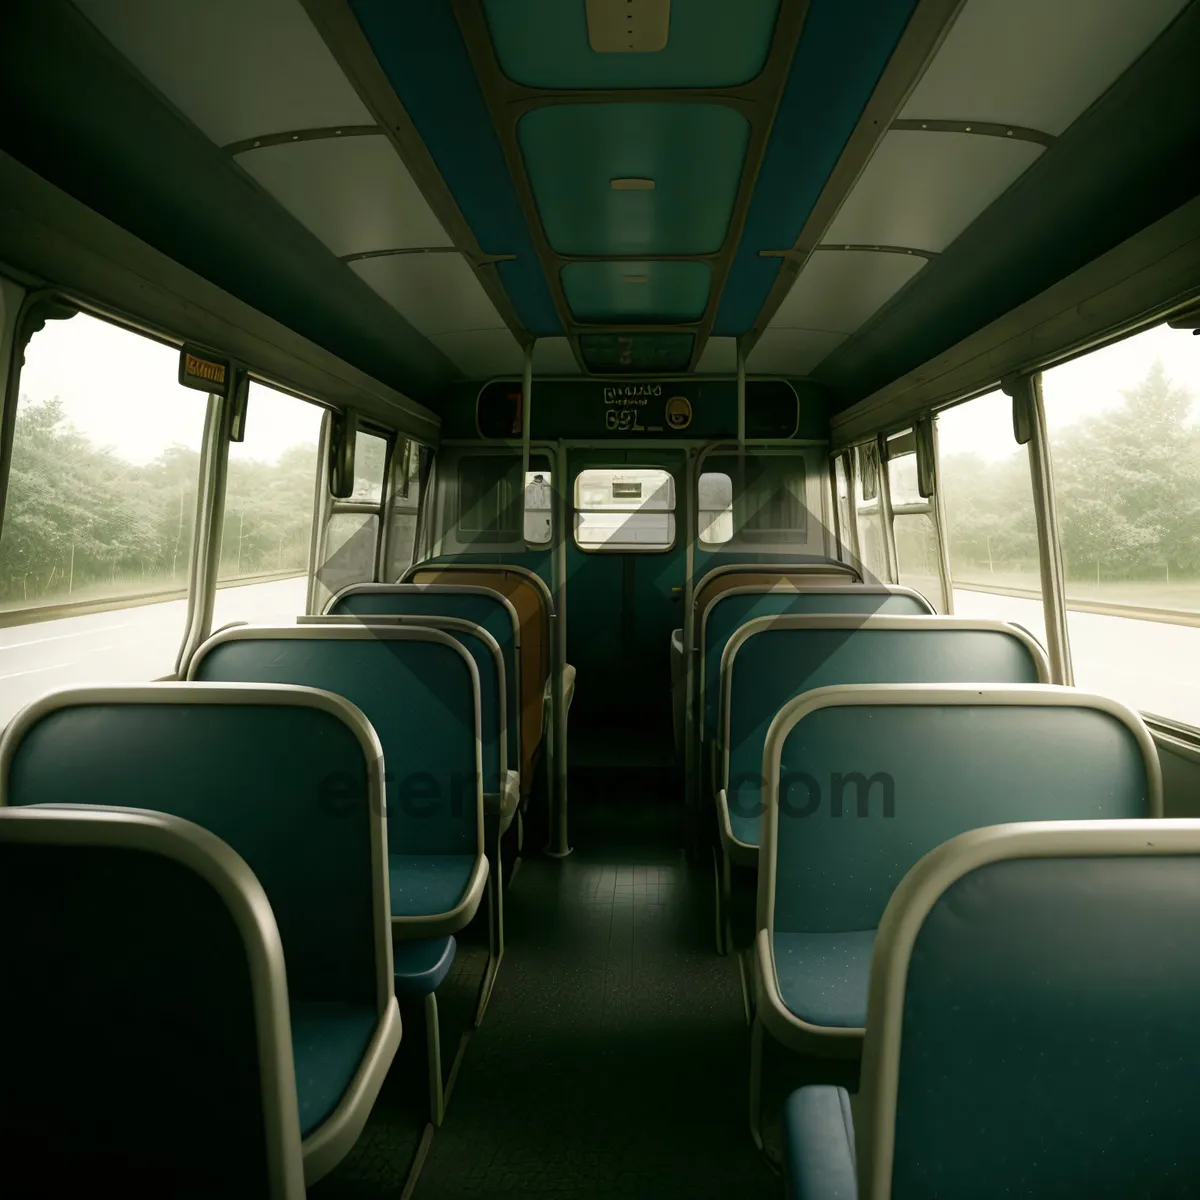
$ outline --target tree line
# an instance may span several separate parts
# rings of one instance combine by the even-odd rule
[[[1055,498],[1067,579],[1084,582],[1123,581],[1176,581],[1200,579],[1200,426],[1189,420],[1193,397],[1186,388],[1170,381],[1160,360],[1155,360],[1140,384],[1122,392],[1121,406],[1077,421],[1051,438]],[[957,576],[966,568],[987,573],[1037,573],[1038,547],[1027,455],[1022,451],[1000,461],[987,461],[976,454],[946,455],[940,464],[952,566]]]
[[[200,456],[196,450],[174,444],[144,466],[127,462],[110,449],[94,445],[67,421],[59,396],[37,403],[22,395],[17,414],[0,545],[0,602],[12,606],[187,588],[199,484]],[[299,445],[287,449],[276,462],[230,461],[219,575],[222,579],[307,568],[315,481],[316,446]]]

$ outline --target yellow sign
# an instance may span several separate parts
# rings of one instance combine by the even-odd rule
[[[671,429],[680,430],[687,428],[692,419],[692,409],[690,401],[686,397],[677,395],[668,400],[665,411],[665,419],[667,424]]]
[[[228,361],[210,358],[191,347],[183,346],[180,351],[178,382],[183,386],[225,395],[229,384],[230,365]]]
[[[224,364],[200,359],[189,353],[186,357],[185,371],[190,376],[212,382],[225,383],[226,368]]]

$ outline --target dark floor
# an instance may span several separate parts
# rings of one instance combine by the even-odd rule
[[[571,857],[560,861],[529,853],[506,894],[507,950],[483,1025],[468,1038],[444,1125],[430,1140],[415,1188],[415,1200],[511,1193],[561,1200],[577,1197],[778,1197],[781,1182],[752,1143],[745,1118],[749,1041],[736,960],[717,956],[713,947],[711,867],[688,865],[682,850],[681,804],[670,772],[651,768],[621,771],[591,767],[571,772]],[[399,1197],[424,1131],[423,1036],[418,1013],[406,1021],[403,1047],[363,1136],[349,1158],[311,1194],[332,1200]],[[447,1068],[469,1019],[484,952],[468,940],[461,950],[455,977],[440,990]]]

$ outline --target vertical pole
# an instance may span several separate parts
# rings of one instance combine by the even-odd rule
[[[744,351],[740,339],[737,345],[737,395],[738,417],[738,445],[739,453],[744,453],[746,438],[746,375]]]
[[[1047,640],[1047,648],[1053,684],[1073,685],[1073,670],[1070,655],[1066,611],[1065,584],[1040,374],[1020,376],[1004,385],[1004,390],[1013,397],[1015,414],[1014,427],[1027,435],[1027,440],[1039,550],[1039,559]]]
[[[894,517],[890,493],[890,475],[887,458],[888,448],[886,435],[880,434],[877,438],[878,486],[879,507],[884,545],[886,567],[890,583],[899,584],[898,560],[894,536]]]
[[[524,496],[525,483],[529,470],[532,397],[532,371],[534,343],[532,341],[525,347],[522,392],[522,471],[520,487]]]
[[[937,423],[936,418],[930,418],[934,484],[933,511],[938,551],[938,566],[942,584],[945,615],[954,615],[953,578],[949,555],[948,534],[948,525],[941,486],[940,455]]]
[[[564,444],[560,441],[557,448],[553,472],[554,534],[553,564],[556,650],[552,670],[552,705],[554,720],[552,735],[554,740],[553,769],[555,777],[551,789],[550,824],[547,854],[558,859],[571,854],[568,831],[567,712],[564,685],[564,674],[567,661],[567,556],[570,533],[570,487],[568,477],[568,455]]]

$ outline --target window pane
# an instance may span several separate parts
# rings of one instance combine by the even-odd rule
[[[519,494],[520,458],[497,455],[472,455],[460,459],[458,474],[458,535],[463,542],[510,542],[519,540],[522,534],[519,510]]]
[[[524,535],[526,542],[535,545],[546,545],[551,541],[552,521],[552,477],[550,471],[529,471],[525,477],[525,496]]]
[[[319,407],[252,382],[248,402],[245,440],[231,445],[213,629],[236,620],[257,623],[287,621],[304,612],[318,462],[318,443],[322,414]]]
[[[840,454],[834,461],[834,470],[838,524],[838,539],[839,557],[843,562],[850,563],[853,558],[851,534],[852,513],[849,494],[849,485],[842,456]]]
[[[956,615],[1007,620],[1021,625],[1046,645],[1036,526],[1027,449],[1017,444],[1012,433],[1011,399],[999,390],[938,413],[939,475],[947,523],[947,545]]]
[[[905,505],[928,504],[928,500],[919,494],[916,454],[910,453],[888,461],[890,497],[893,508]]]
[[[1068,626],[1076,685],[1109,694],[1137,708],[1200,727],[1200,686],[1190,665],[1200,664],[1200,629],[1193,624],[1200,609],[1200,344],[1190,333],[1161,326],[1044,373],[1043,386],[1068,601]]]
[[[936,528],[932,515],[927,513],[894,515],[894,533],[900,584],[912,588],[922,594],[939,612],[944,610],[938,560],[938,550]]]
[[[703,472],[698,479],[698,516],[699,538],[702,543],[711,545],[722,544],[731,540],[733,536],[733,485],[730,476],[722,472]]]
[[[373,514],[336,512],[331,515],[326,527],[324,558],[317,571],[318,593],[315,599],[315,606],[319,612],[331,597],[345,587],[353,584],[373,581],[375,556],[379,524],[378,516]]]
[[[382,499],[387,452],[387,441],[381,437],[361,431],[356,434],[355,449],[355,477],[352,500],[370,502]]]
[[[0,723],[46,690],[86,681],[125,682],[154,679],[170,673],[184,632],[187,591],[199,485],[199,458],[207,406],[206,394],[177,385],[178,350],[80,313],[65,321],[52,320],[30,340],[21,371],[0,557]],[[54,605],[82,605],[99,609],[135,600],[129,607],[45,620]]]
[[[396,467],[397,472],[407,470],[407,489],[399,485],[393,500],[387,550],[387,559],[383,575],[385,581],[395,582],[412,563],[414,554],[420,499],[420,467],[422,456],[429,451],[409,441],[405,459]],[[399,494],[407,490],[407,495]]]
[[[616,468],[612,469],[590,469],[579,472],[575,485],[575,538],[580,546],[593,549],[624,550],[666,550],[675,543],[674,479],[668,472],[658,469]]]

